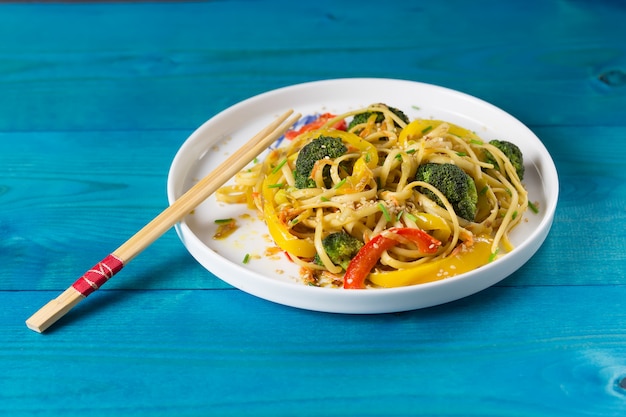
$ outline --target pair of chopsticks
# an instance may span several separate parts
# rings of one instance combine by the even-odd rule
[[[258,133],[245,145],[234,153],[214,170],[202,179],[118,248],[88,271],[56,298],[46,304],[26,320],[27,327],[41,333],[62,317],[81,301],[104,284],[124,266],[199,205],[283,134],[300,118],[300,114],[295,114],[287,119],[294,111],[289,110]]]

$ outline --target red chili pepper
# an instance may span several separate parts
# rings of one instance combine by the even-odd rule
[[[297,130],[290,130],[285,133],[285,137],[290,140],[291,140],[303,133],[320,128],[323,125],[329,120],[335,117],[335,115],[328,113],[324,113],[315,120],[303,126]],[[338,130],[346,130],[347,126],[345,120],[342,119],[336,123],[331,127]]]
[[[400,240],[392,238],[394,234],[408,239],[416,244],[421,252],[426,253],[435,253],[441,245],[441,242],[420,229],[416,228],[411,228],[404,227],[400,228],[392,228],[375,236],[363,246],[349,264],[344,277],[344,289],[361,289],[365,288],[365,279],[385,251],[400,243]]]

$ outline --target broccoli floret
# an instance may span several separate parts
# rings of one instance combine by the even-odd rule
[[[469,221],[474,221],[477,209],[478,196],[474,180],[460,168],[453,164],[427,163],[419,166],[415,179],[432,185],[436,188],[446,197],[453,207],[456,214],[461,217]],[[424,187],[419,187],[419,191],[443,207],[442,201],[431,191]]]
[[[504,154],[510,161],[515,169],[520,180],[522,180],[524,175],[524,171],[523,156],[521,151],[518,146],[510,142],[501,140],[491,140],[489,143],[497,148],[504,153]],[[494,164],[495,167],[498,168],[497,162],[491,153],[487,152],[487,162]]]
[[[322,241],[323,246],[328,256],[333,263],[340,266],[345,270],[353,257],[354,257],[364,244],[361,241],[344,231],[328,234]],[[315,263],[322,264],[318,254],[316,254]]]
[[[317,161],[326,158],[334,159],[342,155],[347,152],[347,148],[339,138],[325,136],[321,135],[306,145],[300,150],[296,161],[294,174],[295,184],[296,188],[315,188],[315,182],[310,177],[314,166]],[[329,178],[330,166],[325,166],[323,172],[324,178]]]
[[[366,123],[372,114],[376,114],[376,118],[375,123],[381,123],[384,119],[384,114],[381,112],[365,112],[354,115],[351,121],[348,126],[348,130],[350,130],[355,126],[359,124]],[[410,122],[407,116],[400,110],[396,108],[384,105],[383,106],[387,107],[390,111],[396,115],[407,124]]]

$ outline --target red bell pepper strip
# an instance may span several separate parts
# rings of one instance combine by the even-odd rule
[[[420,251],[424,253],[435,253],[441,245],[440,241],[434,238],[422,230],[417,228],[397,227],[383,232],[375,236],[363,246],[349,264],[344,277],[344,289],[361,289],[365,288],[365,281],[367,276],[385,251],[400,243],[400,240],[396,239],[390,235],[397,235],[405,238],[415,243]]]
[[[297,130],[290,130],[285,133],[285,137],[290,140],[291,140],[303,133],[314,130],[318,129],[324,125],[327,121],[337,116],[330,113],[324,113],[315,120],[303,126]],[[345,120],[342,119],[336,123],[331,127],[338,130],[346,130],[347,126]]]

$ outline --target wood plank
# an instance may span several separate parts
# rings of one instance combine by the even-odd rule
[[[626,286],[495,288],[447,305],[400,314],[374,315],[343,315],[309,312],[276,305],[234,290],[208,291],[100,291],[63,318],[59,325],[43,335],[28,331],[19,319],[52,295],[48,292],[0,292],[2,338],[0,411],[9,416],[16,412],[56,415],[62,410],[64,415],[124,413],[147,416],[173,412],[181,416],[206,414],[293,415],[386,415],[513,416],[590,415],[621,416],[626,410],[626,391],[616,386],[626,375],[624,333]],[[570,301],[585,299],[585,304]]]
[[[437,84],[474,94],[506,110],[529,124],[624,124],[621,110],[626,104],[626,64],[622,59],[626,29],[622,23],[624,12],[617,3],[597,3],[572,2],[518,7],[503,3],[465,9],[463,18],[441,25],[451,5],[436,3],[421,7],[398,1],[376,12],[376,35],[363,42],[363,33],[352,28],[371,26],[372,6],[359,5],[358,13],[324,1],[311,5],[300,2],[281,9],[266,7],[260,3],[245,3],[250,12],[241,16],[226,2],[148,5],[142,4],[101,5],[2,5],[0,16],[0,72],[4,75],[0,83],[0,130],[131,129],[194,128],[211,115],[239,101],[269,89],[318,79],[362,76],[403,78]],[[38,30],[53,19],[56,28],[41,38]],[[251,37],[245,28],[254,27],[259,19],[267,23]],[[539,14],[551,25],[534,25]],[[511,22],[519,29],[512,31]]]
[[[515,275],[513,279],[505,281],[501,285],[549,285],[556,282],[567,285],[588,284],[621,285],[626,277],[626,271],[623,266],[626,259],[623,249],[623,232],[626,228],[626,216],[622,208],[626,206],[626,173],[623,168],[626,157],[626,145],[622,129],[599,126],[589,129],[578,126],[563,127],[537,127],[533,129],[545,144],[555,160],[560,182],[560,192],[557,210],[553,227],[544,245],[536,256],[524,267],[524,271]],[[605,143],[610,148],[608,152]]]
[[[0,271],[0,289],[52,289],[61,290],[144,225],[167,205],[165,188],[169,163],[190,131],[161,130],[157,131],[123,131],[0,133],[0,231],[2,235],[0,261],[4,266]],[[561,195],[553,228],[543,248],[523,269],[499,285],[559,285],[621,284],[625,277],[622,233],[626,228],[626,217],[622,208],[626,205],[626,174],[621,168],[626,157],[626,148],[621,140],[626,134],[626,128],[600,126],[591,128],[557,126],[534,128],[553,155],[561,179]],[[170,288],[224,288],[229,287],[194,263],[174,233],[170,232],[134,261],[108,287],[141,289]],[[581,210],[604,214],[580,221]],[[608,154],[605,147],[589,147],[589,142],[614,144]],[[33,277],[28,283],[21,282],[25,274]]]

